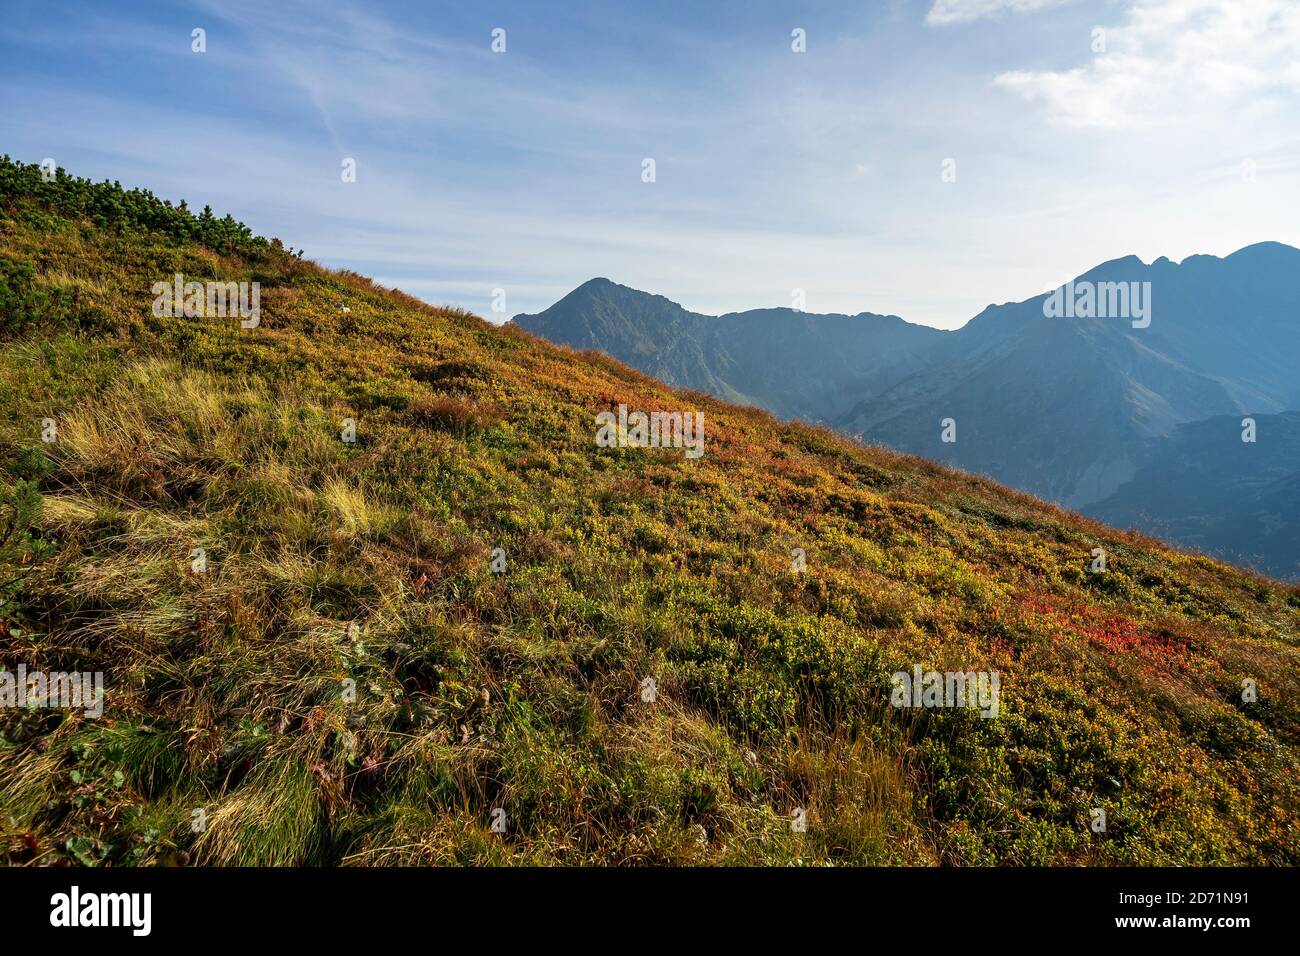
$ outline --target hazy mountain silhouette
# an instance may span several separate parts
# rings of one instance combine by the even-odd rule
[[[1218,501],[1218,489],[1195,485],[1214,480],[1214,473],[1189,467],[1194,456],[1234,453],[1214,445],[1220,432],[1179,431],[1186,424],[1219,417],[1268,416],[1300,407],[1300,249],[1265,241],[1223,258],[1197,254],[1177,264],[1163,257],[1147,265],[1133,255],[1107,262],[1078,277],[1073,284],[1150,283],[1150,324],[1138,329],[1128,317],[1048,317],[1043,308],[1047,293],[1016,303],[990,306],[955,332],[939,331],[880,314],[816,315],[785,309],[756,310],[713,317],[690,312],[670,300],[596,278],[543,312],[515,317],[521,327],[551,341],[601,351],[668,382],[766,408],[782,416],[824,421],[852,435],[992,477],[1070,507],[1108,518],[1245,561],[1278,573],[1294,574],[1300,544],[1283,536],[1253,551],[1217,523],[1196,520],[1193,503]],[[1156,501],[1151,468],[1179,468],[1187,484],[1173,513]],[[954,420],[956,442],[942,441],[943,420]],[[1222,441],[1241,444],[1239,430],[1222,429]],[[1178,431],[1180,437],[1168,450],[1160,443]],[[1285,471],[1290,458],[1268,459]],[[1193,521],[1195,534],[1179,522]]]
[[[1076,282],[1151,282],[1152,324],[1139,329],[1123,318],[1046,318],[1042,295],[1020,303],[990,307],[946,339],[927,367],[835,420],[847,432],[978,472],[1073,507],[1083,508],[1112,494],[1132,476],[1147,452],[1146,439],[1169,434],[1179,424],[1213,416],[1300,408],[1300,289],[1290,277],[1300,274],[1300,249],[1264,242],[1223,259],[1195,255],[1179,265],[1162,258],[1147,266],[1134,256],[1108,262],[1079,277]],[[942,443],[940,421],[948,417],[957,422],[957,442]]]
[[[735,402],[763,407],[781,416],[816,421],[829,419],[849,406],[888,388],[926,365],[925,353],[945,335],[939,330],[872,313],[816,315],[785,308],[754,310],[714,317],[691,312],[664,297],[641,292],[603,278],[589,280],[541,314],[515,316],[515,324],[550,341],[584,349],[597,349],[671,384],[701,390]]]
[[[1241,416],[1218,417],[1178,426],[1168,437],[1152,442],[1149,456],[1132,480],[1108,498],[1086,509],[1092,516],[1118,527],[1140,529],[1174,543],[1203,550],[1286,579],[1300,577],[1300,412],[1255,416],[1255,442],[1243,442]]]

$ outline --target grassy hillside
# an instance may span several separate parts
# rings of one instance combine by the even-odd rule
[[[1298,590],[1095,524],[979,479],[664,386],[606,358],[566,350],[305,262],[230,220],[194,216],[149,197],[0,163],[0,579],[0,664],[105,673],[103,718],[61,709],[0,710],[0,857],[11,863],[214,864],[1297,863],[1300,777]],[[617,406],[704,411],[707,453],[596,447],[594,415]],[[1001,714],[890,707],[890,673],[918,665],[939,670],[998,670]],[[261,325],[243,330],[236,318],[154,318],[150,285],[185,278],[261,282]],[[1089,572],[1094,547],[1109,552],[1107,572]],[[1258,701],[1242,702],[1242,679],[1257,682]],[[1093,808],[1106,811],[1106,833],[1090,830]],[[806,833],[791,828],[793,809],[806,809]],[[505,810],[505,833],[492,832],[493,808]],[[342,441],[343,419],[355,420],[356,443]],[[792,570],[793,548],[806,550],[806,571]],[[505,573],[491,570],[494,548],[505,550]]]

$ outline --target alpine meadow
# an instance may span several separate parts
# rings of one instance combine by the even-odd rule
[[[0,859],[11,865],[1079,865],[1295,865],[1300,857],[1300,588],[1108,526],[979,477],[658,381],[596,351],[575,351],[319,264],[221,214],[6,158],[0,168],[0,677],[0,822]],[[80,697],[19,701],[18,667]],[[75,686],[57,675],[102,675],[102,715]],[[664,425],[663,441],[638,441],[624,429],[635,413]]]

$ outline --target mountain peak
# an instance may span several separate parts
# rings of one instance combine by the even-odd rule
[[[1152,268],[1134,253],[1102,262],[1078,276],[1076,280],[1090,280],[1096,278],[1113,278],[1119,276],[1130,276]]]
[[[594,298],[603,299],[615,298],[624,300],[641,299],[667,303],[676,309],[682,309],[680,305],[661,295],[651,293],[618,283],[606,277],[598,276],[581,283],[549,309],[540,314],[545,314],[563,303],[572,303]]]
[[[1293,263],[1300,260],[1300,249],[1281,242],[1269,240],[1259,242],[1243,247],[1224,258],[1231,261],[1245,261],[1289,262]]]

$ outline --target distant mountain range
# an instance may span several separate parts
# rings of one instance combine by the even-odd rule
[[[666,382],[707,392],[734,402],[762,407],[782,417],[821,421],[848,409],[926,367],[931,349],[945,336],[940,330],[908,323],[898,317],[863,313],[855,316],[810,314],[785,308],[755,310],[712,317],[692,312],[664,297],[641,292],[598,277],[583,284],[540,315],[516,315],[515,324],[543,338],[578,348],[596,349]]]
[[[1193,256],[1178,264],[1162,257],[1149,265],[1132,256],[1101,264],[1065,286],[1069,318],[1044,294],[1016,303],[990,306],[955,332],[914,325],[890,314],[816,315],[781,308],[708,316],[602,278],[588,281],[540,314],[515,316],[514,324],[540,337],[577,348],[596,349],[667,382],[768,409],[778,416],[823,422],[852,435],[979,473],[1120,526],[1131,527],[1284,577],[1300,577],[1300,427],[1300,375],[1300,249],[1272,242],[1252,245],[1226,257]],[[1255,418],[1255,442],[1242,442],[1243,417]]]

